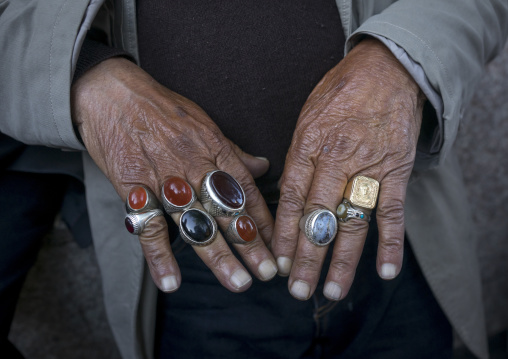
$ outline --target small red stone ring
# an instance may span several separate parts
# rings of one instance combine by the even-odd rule
[[[154,209],[146,212],[140,213],[130,213],[126,215],[125,220],[125,225],[127,229],[131,234],[138,235],[142,233],[145,228],[148,224],[150,220],[158,216],[163,216],[162,210],[158,209]]]
[[[177,177],[171,177],[165,181],[162,187],[162,200],[164,208],[168,214],[178,212],[182,212],[187,209],[191,207],[196,200],[196,196],[194,191],[190,184],[181,178]]]
[[[256,238],[257,234],[257,227],[254,221],[250,216],[246,215],[241,215],[234,217],[225,233],[225,238],[231,243],[243,244],[251,242]]]
[[[223,171],[217,170],[212,172],[207,173],[202,183],[201,190],[201,202],[203,206],[212,216],[217,217],[223,216],[230,217],[239,215],[244,211],[246,199],[245,194],[240,184],[230,175]]]
[[[144,186],[140,185],[141,186],[136,186],[131,189],[127,197],[125,206],[127,213],[141,213],[149,211],[155,209],[160,208],[160,203],[157,198],[151,190]]]

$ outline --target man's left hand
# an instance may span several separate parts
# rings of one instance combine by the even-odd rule
[[[404,233],[404,206],[406,187],[413,167],[425,98],[417,84],[387,48],[378,40],[366,39],[361,42],[335,67],[327,73],[310,95],[300,115],[287,158],[281,182],[281,193],[272,242],[272,252],[277,259],[280,275],[289,275],[289,288],[292,295],[299,300],[307,300],[315,291],[328,246],[320,247],[310,242],[298,226],[302,216],[318,209],[327,209],[335,213],[342,200],[347,183],[355,176],[362,175],[375,179],[381,184],[377,208],[377,221],[379,229],[379,244],[377,256],[377,271],[382,278],[391,279],[398,275],[402,264]],[[352,284],[368,230],[368,222],[352,219],[345,223],[341,223],[333,247],[333,254],[324,289],[325,296],[332,300],[340,300],[346,296]]]

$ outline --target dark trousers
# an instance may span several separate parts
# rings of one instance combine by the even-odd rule
[[[29,174],[20,172],[2,171],[0,175],[0,227],[1,231],[0,240],[0,358],[22,358],[22,356],[12,344],[7,339],[17,302],[25,277],[35,261],[43,238],[51,229],[56,215],[60,209],[66,184],[69,176],[49,174]]]
[[[369,233],[353,286],[347,297],[338,303],[328,301],[322,294],[324,280],[328,266],[325,264],[320,283],[313,297],[305,302],[298,301],[289,294],[286,278],[277,277],[267,283],[256,280],[247,292],[239,294],[231,293],[222,287],[189,246],[178,239],[173,245],[182,273],[182,286],[176,293],[159,295],[156,358],[173,358],[365,358],[388,359],[408,358],[437,359],[452,358],[452,329],[430,290],[417,264],[407,240],[403,268],[400,275],[395,280],[385,281],[379,278],[375,267],[378,235],[375,220],[371,224]]]

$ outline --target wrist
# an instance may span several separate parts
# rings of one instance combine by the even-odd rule
[[[380,41],[372,37],[368,37],[363,40],[346,56],[345,60],[349,61],[355,73],[363,78],[369,78],[382,85],[382,89],[396,93],[402,92],[409,95],[416,100],[416,104],[423,109],[423,104],[426,99],[425,95],[415,80],[387,47]]]

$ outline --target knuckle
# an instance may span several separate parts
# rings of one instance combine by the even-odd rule
[[[145,257],[150,266],[159,272],[168,264],[172,256],[170,250],[169,246],[165,246],[164,243],[165,238],[161,237],[167,233],[166,228],[166,224],[163,217],[156,217],[150,221],[144,231],[140,234],[139,239],[142,246]],[[160,220],[156,219],[160,218]]]
[[[257,255],[257,253],[258,253],[263,250],[263,245],[262,241],[255,240],[245,245],[241,245],[235,246],[242,251],[243,256],[249,257],[253,257]]]
[[[244,190],[246,198],[250,201],[257,201],[260,199],[261,195],[259,191],[258,187],[257,187],[249,181],[246,185],[242,185],[243,190]]]
[[[156,216],[150,220],[143,231],[139,237],[141,244],[147,244],[155,242],[157,243],[159,239],[163,239],[167,232],[167,224],[163,216]]]
[[[321,261],[317,258],[309,256],[305,256],[307,257],[302,257],[298,259],[297,266],[298,269],[306,273],[311,272],[315,273],[320,271],[321,265]]]
[[[215,156],[217,163],[218,167],[222,167],[221,166],[220,164],[224,162],[231,157],[234,153],[234,151],[232,147],[229,143],[223,143],[219,148],[218,146],[215,152]]]
[[[230,155],[233,150],[229,141],[228,142],[222,133],[219,128],[214,126],[213,128],[208,127],[204,138],[206,142],[211,153],[217,158]]]
[[[403,249],[404,240],[400,238],[390,237],[379,242],[379,248],[384,252],[390,254],[399,254]]]
[[[334,260],[330,263],[330,266],[329,271],[335,274],[335,275],[340,274],[338,275],[342,277],[344,276],[355,272],[356,268],[356,264],[353,260],[349,259],[346,258],[348,257],[341,257]]]
[[[231,259],[231,253],[229,249],[230,248],[221,248],[213,253],[213,254],[210,258],[210,267],[215,269],[220,270],[227,267]]]
[[[368,223],[364,221],[356,220],[351,220],[345,223],[339,223],[339,230],[341,235],[345,235],[349,237],[356,237],[354,238],[365,236],[367,233],[368,227]]]
[[[114,164],[119,163],[115,167],[112,172],[118,174],[120,182],[125,184],[136,183],[142,183],[141,179],[146,178],[147,174],[148,173],[152,174],[153,170],[147,165],[147,161],[139,155],[133,155],[122,156],[123,160],[113,162]]]
[[[305,203],[305,199],[302,195],[298,195],[299,191],[297,188],[291,185],[285,185],[281,191],[279,202],[279,206],[284,210],[288,212],[297,213],[301,213],[304,207]]]
[[[404,225],[404,204],[402,200],[396,199],[388,199],[379,203],[377,210],[377,218],[383,221],[398,225]]]
[[[166,252],[165,252],[158,249],[151,252],[146,257],[148,258],[146,258],[149,263],[150,267],[154,268],[157,272],[161,272],[167,265],[171,256]]]
[[[175,152],[182,154],[186,154],[194,152],[193,149],[194,147],[193,142],[188,135],[181,131],[173,132],[171,136],[167,141],[168,148],[172,148]]]

